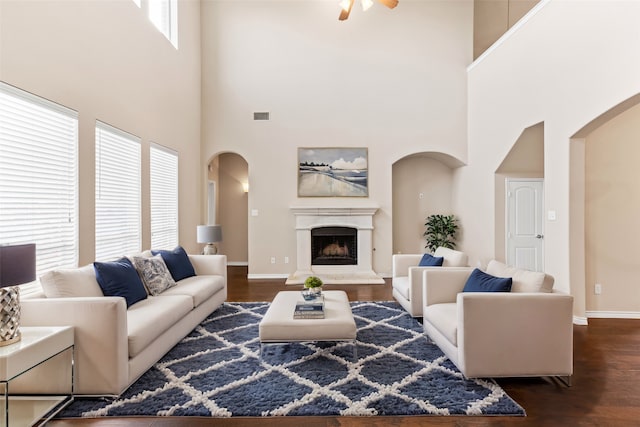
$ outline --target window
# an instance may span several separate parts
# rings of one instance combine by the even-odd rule
[[[177,32],[177,0],[149,0],[148,4],[149,18],[152,22],[167,38],[176,48],[178,47]]]
[[[178,245],[178,157],[176,152],[167,148],[152,143],[150,150],[150,189],[151,211],[151,247],[160,249],[164,248],[169,249]]]
[[[96,122],[96,182],[95,243],[96,247],[95,256],[96,260],[112,260],[122,256],[141,251],[141,146],[139,138],[100,122]]]
[[[54,268],[64,267],[71,268],[77,266],[78,251],[77,240],[77,160],[78,116],[76,112],[67,108],[0,82],[0,244],[36,243],[36,269],[38,275]]]

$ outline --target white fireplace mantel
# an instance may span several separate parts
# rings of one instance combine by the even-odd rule
[[[318,275],[326,284],[351,283],[369,284],[376,283],[385,283],[383,279],[374,272],[372,267],[373,249],[372,241],[373,227],[373,218],[379,207],[327,207],[293,206],[289,209],[294,214],[297,240],[297,271],[289,277],[286,284],[301,284],[309,275]],[[312,265],[311,246],[311,230],[315,228],[332,226],[351,227],[357,229],[357,265]]]
[[[295,207],[296,206],[289,208],[295,216],[367,216],[372,217],[377,211],[379,207],[305,207],[301,206]]]

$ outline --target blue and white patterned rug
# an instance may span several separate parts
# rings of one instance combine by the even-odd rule
[[[525,415],[524,409],[514,401],[492,380],[467,380],[436,346],[425,337],[421,324],[410,316],[396,302],[352,302],[352,309],[358,328],[356,361],[351,343],[316,343],[273,345],[266,346],[261,361],[258,334],[258,325],[269,303],[227,303],[213,313],[117,399],[77,399],[57,417],[145,416],[210,416],[214,417],[327,415],[336,416],[413,415]]]

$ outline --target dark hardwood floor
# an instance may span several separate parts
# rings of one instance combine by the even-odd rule
[[[449,417],[427,416],[405,417],[303,417],[249,418],[221,419],[217,418],[154,418],[150,417],[124,418],[55,420],[47,423],[47,427],[111,427],[115,426],[136,427],[200,427],[209,426],[236,427],[245,426],[286,427],[301,426],[310,427],[401,426],[405,427],[424,426],[602,426],[640,426],[640,320],[604,319],[590,319],[589,326],[574,326],[574,374],[571,387],[566,387],[555,380],[547,378],[513,379],[498,379],[499,383],[511,397],[524,407],[527,413],[527,417]],[[279,290],[285,290],[284,280],[246,280],[246,267],[229,267],[228,301],[270,301]],[[344,289],[352,301],[392,300],[390,282],[383,285],[326,286],[330,289]]]

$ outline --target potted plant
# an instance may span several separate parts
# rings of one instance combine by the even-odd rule
[[[316,294],[320,294],[322,289],[323,282],[322,281],[319,277],[315,276],[310,276],[305,279],[304,286],[309,292],[310,293]]]
[[[428,248],[432,253],[439,247],[443,247],[453,249],[455,248],[455,238],[458,228],[457,220],[454,215],[445,215],[435,214],[427,217],[425,222],[426,230],[423,235],[426,239],[426,243],[425,248]]]

